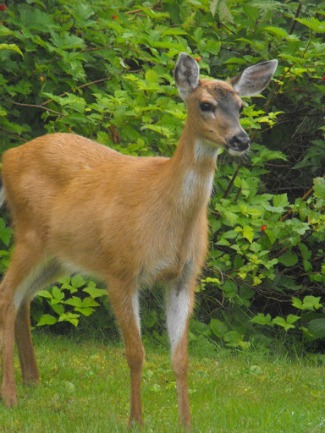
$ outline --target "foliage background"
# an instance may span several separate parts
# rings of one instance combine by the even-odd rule
[[[210,208],[211,231],[210,254],[198,288],[196,315],[191,328],[191,338],[198,343],[214,348],[216,342],[231,347],[247,348],[259,344],[270,350],[276,337],[285,337],[286,344],[294,340],[297,349],[319,351],[324,347],[325,331],[325,253],[324,108],[324,1],[313,1],[183,0],[147,1],[140,4],[135,1],[29,0],[22,2],[8,0],[0,9],[0,152],[45,133],[63,131],[78,133],[125,153],[139,155],[173,155],[186,113],[173,84],[172,71],[179,51],[191,53],[199,62],[203,75],[226,79],[250,64],[273,58],[280,59],[275,79],[262,96],[249,100],[242,117],[242,124],[254,140],[248,159],[237,161],[224,154],[220,156]],[[101,284],[74,275],[42,293],[33,304],[33,321],[36,326],[51,325],[59,332],[64,332],[69,324],[80,324],[91,330],[114,333],[113,318]],[[164,342],[162,302],[162,292],[143,293],[144,331]],[[5,272],[12,247],[12,233],[5,210],[0,221],[0,271]]]

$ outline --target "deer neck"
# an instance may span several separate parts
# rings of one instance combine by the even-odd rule
[[[216,146],[208,142],[201,139],[197,135],[188,121],[185,126],[176,151],[170,162],[171,175],[170,177],[173,181],[172,190],[177,191],[177,200],[187,214],[196,214],[195,210],[199,210],[207,206],[212,191],[213,181],[217,158],[218,150]]]

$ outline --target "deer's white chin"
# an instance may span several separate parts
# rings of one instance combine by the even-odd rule
[[[244,154],[248,152],[247,151],[248,149],[241,151],[230,148],[229,147],[228,152],[229,154],[233,156],[238,157],[244,155]]]

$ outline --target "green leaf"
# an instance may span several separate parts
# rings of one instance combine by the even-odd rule
[[[227,346],[232,347],[240,347],[244,349],[249,347],[250,343],[245,341],[244,340],[244,335],[240,334],[236,331],[228,331],[223,338]]]
[[[273,202],[273,206],[277,208],[281,208],[280,207],[284,209],[285,208],[289,205],[287,194],[282,194],[278,195],[274,195],[272,200]]]
[[[228,297],[234,297],[236,294],[237,296],[237,285],[234,281],[227,279],[223,285],[222,284],[221,288]]]
[[[159,83],[160,76],[159,75],[155,70],[151,69],[148,69],[145,74],[145,78],[148,83],[155,84]]]
[[[173,28],[169,28],[163,32],[164,37],[165,36],[172,35],[172,36],[179,35],[187,35],[187,32],[184,30],[180,28],[175,27]]]
[[[13,32],[12,30],[8,28],[3,25],[1,25],[0,28],[0,37],[2,37],[12,35],[14,34],[14,30]]]
[[[295,297],[293,297],[292,300],[292,305],[296,308],[301,310],[305,309],[303,307],[303,303],[299,298]]]
[[[84,26],[90,26],[88,25],[95,23],[89,19],[89,18],[95,14],[95,12],[89,4],[86,4],[82,2],[73,2],[72,4],[68,4],[64,5],[67,10],[69,10],[70,14],[72,15],[74,19],[81,23]]]
[[[285,221],[284,224],[292,234],[296,233],[302,236],[303,235],[310,229],[309,224],[302,221],[296,218],[292,218]]]
[[[284,39],[288,37],[289,36],[286,30],[282,28],[271,26],[266,26],[264,29],[265,31],[278,37],[282,39]]]
[[[291,267],[296,265],[298,262],[298,255],[293,252],[289,250],[288,250],[279,257],[278,260],[280,263],[287,267]]]
[[[5,222],[3,218],[0,218],[0,240],[7,246],[9,246],[10,242],[12,237],[13,231],[10,227],[7,227]]]
[[[208,277],[203,280],[204,283],[209,283],[214,285],[218,287],[221,283],[220,279],[216,277]]]
[[[266,203],[264,203],[261,205],[265,208],[264,209],[272,213],[280,213],[280,214],[284,212],[285,209],[282,207],[276,207]]]
[[[212,0],[210,3],[210,11],[213,17],[215,15],[219,2],[219,0]]]
[[[71,298],[66,300],[65,303],[65,304],[70,305],[74,307],[80,307],[82,304],[82,300],[79,298],[75,296],[74,296]]]
[[[85,285],[86,283],[86,281],[84,277],[80,274],[75,274],[71,279],[71,284],[74,288],[78,289]]]
[[[43,314],[37,323],[37,326],[41,326],[52,325],[56,323],[57,323],[58,319],[53,316],[49,314]]]
[[[52,32],[52,36],[51,38],[55,46],[61,50],[65,50],[70,49],[68,50],[77,49],[81,49],[85,48],[85,45],[84,40],[74,35],[68,34],[69,33],[58,34],[54,32]]]
[[[325,199],[325,178],[323,177],[318,177],[314,179],[314,196],[320,199]]]
[[[146,313],[143,318],[143,323],[146,328],[150,329],[154,327],[158,322],[158,316],[157,311],[153,310],[146,312]]]
[[[58,322],[68,322],[75,326],[77,326],[79,322],[79,319],[80,315],[78,314],[67,312],[69,313],[64,313],[60,315]]]
[[[76,306],[75,311],[79,312],[83,315],[87,317],[88,317],[95,311],[94,308],[88,307],[83,307],[79,308],[77,307]]]
[[[295,315],[291,314],[289,314],[286,319],[286,322],[289,324],[293,324],[297,322],[299,319],[300,321],[300,316]]]
[[[48,33],[57,26],[54,22],[51,14],[41,11],[41,10],[31,6],[22,4],[24,5],[20,5],[19,9],[21,24],[22,28],[26,27],[26,28],[38,31],[44,33]]]
[[[315,319],[310,321],[308,324],[308,329],[309,331],[314,337],[319,338],[325,338],[325,318],[318,318],[320,319]]]
[[[73,287],[71,283],[71,277],[64,277],[60,279],[59,282],[61,285],[61,290],[68,290],[71,294],[77,292],[77,288]]]
[[[313,268],[310,260],[312,255],[312,253],[307,246],[307,245],[301,242],[298,245],[302,255],[303,261],[303,265],[306,272],[308,272],[312,271]]]
[[[211,319],[210,324],[211,325],[209,325],[212,332],[216,337],[222,338],[228,332],[228,328],[226,324],[223,322],[217,319]]]
[[[83,299],[81,303],[81,308],[96,307],[100,305],[99,303],[92,298],[91,297],[87,297]]]
[[[243,9],[247,17],[251,20],[252,24],[256,24],[255,23],[258,18],[260,13],[259,12],[258,8],[253,6],[249,4],[243,4]]]
[[[64,314],[65,308],[63,304],[61,303],[56,303],[55,300],[52,299],[49,303],[53,311],[59,316],[63,314]]]
[[[190,325],[190,332],[195,334],[198,335],[202,335],[206,337],[210,337],[211,335],[211,330],[209,325],[205,323],[192,319]]]
[[[141,127],[141,130],[151,130],[164,136],[168,138],[172,136],[173,132],[174,131],[171,131],[169,127],[164,126],[155,124],[148,124]]]
[[[265,326],[263,325],[273,326],[272,319],[270,314],[265,315],[262,313],[260,313],[258,314],[250,320],[250,322]]]
[[[83,292],[88,293],[93,299],[104,296],[107,296],[107,290],[105,289],[100,289],[95,286],[95,283],[92,282],[91,281],[85,289],[83,289]]]
[[[48,290],[42,290],[38,292],[37,295],[47,299],[53,299],[53,297],[50,291]]]
[[[220,214],[222,218],[224,224],[232,227],[237,224],[238,220],[239,220],[239,216],[235,213],[226,209],[227,204],[226,203],[224,207],[222,204],[218,203],[217,203],[215,207],[216,211],[220,212]]]
[[[210,11],[213,17],[217,12],[218,14],[221,22],[225,22],[234,23],[234,20],[232,15],[227,5],[227,1],[225,0],[213,0],[210,5]]]
[[[11,44],[1,43],[0,46],[0,50],[8,50],[13,51],[23,56],[23,54],[19,47],[15,44]]]
[[[325,21],[320,21],[316,18],[315,17],[312,17],[308,18],[296,18],[296,22],[297,21],[302,24],[313,30],[316,33],[325,33]]]
[[[64,292],[57,287],[55,285],[52,290],[52,295],[54,300],[58,302],[62,301],[65,297]]]
[[[298,245],[302,255],[303,259],[308,260],[310,259],[312,254],[311,249],[310,251],[308,247],[305,243],[301,242]]]
[[[242,232],[245,239],[246,239],[251,243],[252,243],[254,236],[254,232],[253,228],[247,225],[243,228],[243,232]]]
[[[309,295],[305,296],[302,302],[299,298],[295,297],[292,298],[292,304],[295,308],[306,311],[314,311],[319,309],[322,308],[322,304],[320,303],[321,297],[317,297]]]
[[[292,324],[295,323],[291,321],[293,320],[291,317],[289,322],[285,319],[283,317],[277,316],[272,321],[274,324],[279,326],[285,329],[285,331],[288,331],[289,329],[293,329],[296,327]],[[298,316],[294,316],[298,318],[295,321],[299,319],[299,317]],[[292,316],[294,317],[293,314]]]

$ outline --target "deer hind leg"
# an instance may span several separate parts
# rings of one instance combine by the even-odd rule
[[[38,269],[29,281],[29,285],[27,286],[26,295],[21,301],[20,305],[17,311],[15,326],[15,337],[18,349],[20,363],[24,385],[30,385],[38,382],[39,377],[30,328],[30,299],[36,292],[57,279],[62,274],[60,265],[53,260],[51,260],[39,265]]]
[[[16,314],[16,309],[13,303],[12,294],[10,291],[10,287],[12,287],[10,269],[9,270],[0,287],[0,342],[2,366],[2,377],[1,396],[6,406],[12,406],[17,403],[16,394],[14,374],[14,363],[13,359],[14,343],[14,330]]]
[[[25,300],[24,298],[16,314],[15,331],[15,337],[18,348],[19,357],[23,380],[24,384],[28,385],[30,384],[37,383],[39,378],[38,369],[33,346],[30,328],[30,304],[29,299]]]
[[[29,275],[33,267],[34,261],[29,257],[31,254],[27,255],[27,249],[23,246],[18,244],[15,249],[10,266],[0,286],[0,335],[2,362],[2,379],[1,394],[5,405],[10,406],[17,404],[15,381],[14,374],[14,361],[13,357],[15,333],[15,325],[18,308],[24,296],[26,289]]]
[[[188,391],[188,328],[190,316],[193,308],[194,300],[194,292],[195,278],[192,277],[191,264],[185,266],[182,278],[170,286],[167,295],[166,309],[167,321],[167,328],[171,346],[172,364],[176,379],[180,423],[186,428],[190,428],[191,424]]]
[[[110,297],[114,312],[122,334],[124,342],[126,356],[130,372],[131,385],[130,406],[129,426],[131,427],[134,423],[143,425],[141,395],[141,384],[142,370],[144,359],[144,350],[141,339],[139,308],[139,295],[138,291],[130,291],[130,286],[122,282],[114,283],[110,283],[109,288]]]
[[[2,365],[2,377],[1,396],[6,406],[14,406],[17,402],[14,372],[14,348],[15,334],[18,346],[19,356],[21,364],[24,383],[38,380],[38,372],[31,338],[30,329],[29,306],[31,296],[37,291],[36,286],[48,279],[49,271],[45,271],[46,279],[44,276],[42,263],[39,252],[31,246],[17,243],[14,252],[10,266],[0,286],[0,338]]]

